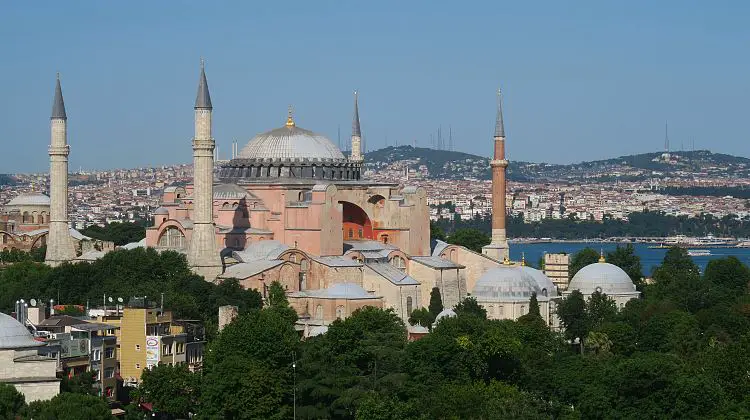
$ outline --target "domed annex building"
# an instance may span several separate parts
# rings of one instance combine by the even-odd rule
[[[49,400],[59,393],[60,381],[56,376],[57,363],[55,359],[42,354],[38,351],[39,347],[45,346],[44,342],[36,341],[28,330],[18,321],[12,317],[0,312],[0,382],[10,384],[23,394],[27,403],[38,400]]]
[[[16,196],[3,206],[0,212],[0,249],[17,249],[26,251],[46,245],[46,236],[50,218],[50,197],[40,193],[27,193]]]
[[[610,298],[614,300],[618,309],[622,309],[629,300],[637,298],[641,295],[636,289],[635,285],[625,271],[615,265],[606,262],[604,256],[601,255],[599,262],[585,266],[576,273],[571,280],[567,289],[563,292],[563,296],[568,297],[573,290],[578,290],[583,294],[584,299],[588,299],[591,295],[597,291],[607,295]]]
[[[529,313],[529,305],[532,294],[536,294],[539,307],[540,315],[551,328],[559,328],[559,321],[555,314],[556,300],[560,298],[557,288],[549,278],[542,272],[525,265],[523,258],[521,263],[511,263],[508,259],[500,266],[486,271],[477,281],[472,290],[471,294],[486,311],[488,319],[507,319],[514,320]]]

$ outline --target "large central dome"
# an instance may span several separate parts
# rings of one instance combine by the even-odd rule
[[[311,159],[341,161],[347,160],[336,145],[323,136],[296,126],[292,120],[284,126],[255,136],[239,153],[238,157],[244,159]]]

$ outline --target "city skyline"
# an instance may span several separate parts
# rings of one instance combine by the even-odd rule
[[[750,89],[748,61],[736,52],[749,30],[740,26],[738,8],[747,7],[739,2],[731,13],[700,6],[605,6],[592,3],[573,7],[550,4],[541,11],[513,5],[478,4],[488,12],[481,14],[438,6],[389,8],[388,4],[362,6],[293,4],[280,7],[238,4],[222,9],[191,3],[176,11],[172,7],[141,3],[142,7],[88,7],[80,5],[11,5],[2,21],[3,54],[9,63],[0,70],[4,79],[17,81],[2,88],[5,96],[13,99],[0,105],[0,121],[7,127],[0,172],[43,172],[51,94],[56,71],[60,71],[70,120],[71,168],[99,169],[147,166],[190,162],[191,110],[198,59],[204,55],[216,106],[215,136],[223,158],[228,158],[232,140],[242,145],[259,132],[283,125],[290,102],[300,126],[322,133],[336,143],[340,126],[344,145],[350,131],[352,90],[359,90],[363,136],[368,150],[398,143],[429,147],[431,133],[452,131],[455,150],[490,157],[494,94],[498,86],[504,88],[510,160],[567,163],[659,150],[664,143],[664,122],[669,121],[672,148],[693,147],[746,156],[743,139],[748,135],[741,113],[744,96]],[[41,54],[28,54],[47,45],[54,34],[56,43]],[[372,18],[365,23],[357,18],[360,14]],[[25,146],[9,147],[15,141]]]

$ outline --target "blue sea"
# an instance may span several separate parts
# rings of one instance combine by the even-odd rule
[[[516,243],[510,243],[510,260],[519,261],[524,252],[526,261],[537,267],[539,259],[546,253],[563,253],[573,254],[587,247],[598,251],[602,250],[606,253],[615,249],[617,245],[616,243],[567,243],[552,242],[548,243],[534,243],[530,244]],[[702,272],[710,259],[734,256],[741,260],[746,265],[750,266],[750,248],[709,248],[712,255],[693,257],[694,262],[699,266]],[[636,254],[640,257],[644,275],[650,275],[655,267],[661,264],[667,249],[648,249],[649,244],[641,243],[634,244]]]

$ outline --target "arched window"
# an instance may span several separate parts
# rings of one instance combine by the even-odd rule
[[[351,228],[349,228],[348,232],[348,236],[349,238],[353,238],[353,229]]]
[[[546,288],[543,288],[542,290],[542,294],[545,298],[546,297],[548,296],[548,292]]]
[[[389,239],[389,236],[387,234],[383,234],[381,237],[381,241],[385,244],[387,244]]]
[[[343,305],[339,305],[336,309],[336,318],[339,319],[343,319],[345,316],[346,315],[345,310]]]
[[[290,261],[296,263],[297,261],[297,255],[293,253],[290,256]]]
[[[223,202],[222,209],[229,209],[229,204],[230,203],[226,202],[224,204]]]
[[[28,212],[24,212],[22,215],[22,223],[26,224],[31,222],[30,220],[30,216]]]
[[[323,320],[324,316],[323,315],[323,306],[319,304],[319,305],[316,306],[315,317],[316,320]]]
[[[520,308],[520,314],[523,315],[525,314],[526,309],[525,305],[521,305]]]
[[[44,222],[44,216],[41,214],[37,216],[37,224],[43,224]]]
[[[404,259],[400,256],[396,255],[391,260],[391,264],[395,267],[403,271],[405,268],[405,263]]]
[[[158,246],[167,248],[182,249],[186,248],[186,240],[184,235],[177,227],[171,226],[164,231],[160,237],[158,242]]]
[[[449,253],[449,260],[453,262],[456,262],[456,251],[455,249],[451,249]]]
[[[504,315],[504,307],[503,305],[499,305],[498,308],[498,315],[499,317],[503,317]]]
[[[407,314],[407,315],[411,315],[413,308],[413,301],[411,296],[408,296],[406,300]]]
[[[306,259],[302,259],[300,262],[300,270],[305,272],[309,270],[309,261]]]

